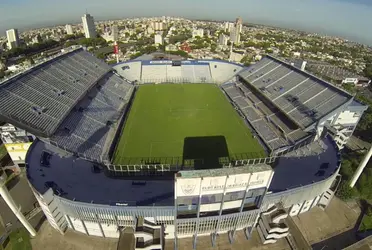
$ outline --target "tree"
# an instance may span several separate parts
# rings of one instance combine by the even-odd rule
[[[342,160],[340,172],[342,175],[346,180],[350,180],[354,172],[353,165],[354,164],[350,161],[346,159],[345,159],[343,160]]]
[[[215,53],[217,48],[217,45],[215,44],[211,44],[211,52]]]
[[[354,197],[356,196],[356,190],[350,187],[348,182],[344,181],[342,181],[339,186],[337,192],[337,196],[341,199],[345,201],[349,200]]]
[[[180,50],[176,51],[169,51],[169,54],[176,55],[178,55],[184,58],[188,58],[189,56],[187,52]]]

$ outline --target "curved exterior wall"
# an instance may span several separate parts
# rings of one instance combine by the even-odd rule
[[[314,199],[328,190],[331,186],[335,180],[338,174],[337,170],[332,176],[325,180],[308,185],[303,187],[299,187],[294,189],[290,189],[286,191],[275,193],[266,194],[263,203],[262,209],[265,210],[269,208],[272,204],[282,203],[284,208],[289,208],[294,205],[305,202],[305,201]]]
[[[121,227],[135,227],[137,217],[141,216],[154,223],[164,225],[165,227],[166,238],[174,238],[175,234],[179,238],[192,236],[196,233],[200,235],[215,233],[224,233],[228,231],[254,227],[262,211],[266,211],[271,205],[281,202],[287,208],[307,201],[312,200],[311,207],[315,206],[319,199],[315,199],[329,189],[338,174],[338,171],[331,176],[323,181],[306,186],[276,193],[266,194],[263,200],[261,208],[245,212],[241,212],[219,216],[212,216],[200,218],[180,219],[175,220],[175,206],[159,207],[134,207],[102,205],[73,201],[55,195],[51,189],[43,194],[38,193],[34,188],[32,188],[48,220],[52,226],[61,232],[65,231],[67,226],[71,229],[90,235],[119,238],[119,233],[118,229]]]

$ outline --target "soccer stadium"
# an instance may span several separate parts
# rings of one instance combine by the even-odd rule
[[[192,238],[191,248],[196,248],[199,236],[209,236],[214,246],[217,236],[226,233],[232,243],[237,231],[243,231],[248,241],[256,230],[263,244],[273,243],[289,234],[286,218],[305,212],[316,206],[325,209],[329,203],[339,183],[340,151],[352,134],[366,108],[347,92],[276,58],[268,56],[248,67],[222,60],[180,60],[156,59],[149,55],[110,66],[93,56],[82,47],[65,49],[58,55],[4,81],[0,86],[0,115],[5,124],[1,128],[1,137],[13,161],[26,167],[28,181],[50,224],[63,234],[67,229],[94,236],[120,238],[129,233],[135,240],[135,249],[175,249],[186,238]]]

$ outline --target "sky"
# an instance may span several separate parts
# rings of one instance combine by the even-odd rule
[[[51,0],[0,0],[0,31],[3,35],[6,29],[15,28],[22,30],[29,28],[43,27],[58,24],[81,22],[81,16],[87,11],[97,20],[112,19],[139,16],[180,16],[193,19],[233,20],[240,15],[244,22],[269,25],[337,36],[362,43],[372,45],[372,0],[228,0],[131,0],[65,0],[61,1]]]

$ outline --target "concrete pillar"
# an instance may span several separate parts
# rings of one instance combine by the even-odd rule
[[[12,211],[22,224],[28,231],[32,237],[36,237],[36,232],[35,230],[27,220],[17,206],[10,194],[6,186],[7,175],[3,172],[0,169],[0,194],[1,196]]]
[[[371,147],[368,152],[365,156],[360,164],[357,169],[350,182],[350,187],[352,188],[354,187],[356,183],[363,171],[368,162],[372,155],[372,147]]]

